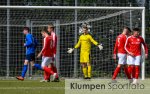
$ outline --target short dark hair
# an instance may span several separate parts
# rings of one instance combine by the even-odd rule
[[[131,29],[129,27],[125,27],[123,28],[128,30],[128,32],[131,32]]]
[[[29,33],[29,27],[24,27],[23,30],[27,30]]]
[[[140,29],[138,28],[133,28],[133,31],[137,31],[140,32]]]
[[[49,34],[47,30],[45,28],[40,31],[48,34]]]
[[[81,27],[84,28],[87,30],[88,30],[88,27],[86,26]]]
[[[54,25],[50,23],[48,26],[49,27],[53,29],[56,27]]]

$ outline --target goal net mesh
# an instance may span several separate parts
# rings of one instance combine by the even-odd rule
[[[41,50],[42,46],[42,37],[40,32],[43,27],[47,27],[48,23],[52,23],[56,26],[55,31],[58,36],[58,41],[57,54],[55,63],[58,68],[60,77],[82,77],[82,72],[79,60],[79,55],[80,51],[78,48],[75,53],[69,54],[67,52],[67,48],[74,47],[80,35],[79,32],[79,28],[82,23],[86,22],[90,24],[92,28],[91,31],[92,31],[91,35],[92,35],[94,39],[103,44],[104,48],[101,52],[96,46],[92,45],[91,54],[92,76],[95,77],[110,78],[116,66],[116,64],[112,58],[114,44],[117,35],[121,33],[124,26],[133,27],[138,27],[141,29],[142,20],[141,19],[142,10],[127,10],[119,9],[121,10],[109,9],[79,9],[75,11],[75,9],[8,9],[0,9],[0,76],[8,76],[13,77],[21,74],[23,64],[25,57],[25,48],[23,45],[25,41],[25,37],[22,32],[23,26],[29,26],[32,34],[38,39],[39,45],[37,48],[36,54]],[[43,75],[42,72],[30,67],[28,72],[26,76],[31,77],[38,77]],[[123,70],[118,76],[125,77]],[[35,63],[41,63],[41,59],[36,59]]]

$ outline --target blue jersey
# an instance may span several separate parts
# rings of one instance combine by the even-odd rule
[[[25,41],[26,40],[25,44],[26,50],[26,55],[32,54],[35,53],[36,48],[34,40],[35,39],[32,34],[28,34],[27,33],[26,37]]]

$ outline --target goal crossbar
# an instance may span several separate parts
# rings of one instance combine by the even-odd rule
[[[4,8],[11,9],[91,9],[89,10],[96,9],[105,9],[114,10],[112,9],[119,10],[123,10],[121,9],[126,10],[131,10],[129,9],[134,10],[142,10],[146,8],[144,7],[107,7],[109,6],[105,7],[99,7],[95,6],[97,7],[93,6],[95,7],[85,6],[0,6],[0,9],[6,9]]]

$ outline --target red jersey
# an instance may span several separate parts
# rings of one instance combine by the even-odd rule
[[[126,54],[126,50],[124,49],[125,41],[126,43],[127,36],[123,34],[121,34],[117,36],[115,45],[114,50],[113,54],[114,53],[115,54],[119,53]]]
[[[42,55],[46,57],[53,57],[53,42],[52,37],[48,36],[44,38],[43,48],[42,51]]]
[[[128,37],[125,44],[125,48],[128,53],[133,53],[135,57],[136,56],[142,55],[141,54],[141,48],[142,44],[143,44],[145,51],[146,54],[148,54],[148,48],[145,42],[144,41],[144,40],[141,36],[137,37],[132,36]]]
[[[51,36],[53,41],[53,50],[55,55],[56,55],[57,43],[57,37],[55,33],[56,32],[51,32]]]

